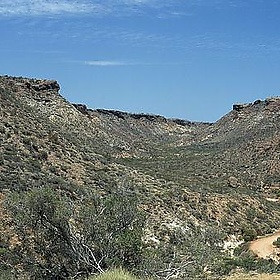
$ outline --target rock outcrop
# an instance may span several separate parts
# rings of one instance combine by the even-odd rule
[[[271,104],[278,105],[280,104],[280,97],[278,96],[274,96],[276,97],[271,97],[267,98],[264,100],[257,100],[252,103],[238,104],[234,104],[233,107],[233,111],[237,111],[238,112],[242,111],[247,108],[259,108],[263,106],[267,106]]]
[[[39,92],[49,92],[58,93],[60,89],[60,87],[57,81],[53,80],[39,79],[29,79],[21,77],[0,76],[0,87],[3,88],[9,88],[13,89],[14,92],[24,92],[22,91],[28,92],[32,91]]]

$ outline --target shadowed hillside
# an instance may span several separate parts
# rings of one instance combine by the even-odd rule
[[[172,275],[176,279],[215,279],[237,268],[270,272],[277,271],[277,266],[269,261],[258,260],[248,252],[246,242],[280,227],[279,217],[280,207],[278,200],[280,193],[280,98],[269,98],[264,101],[259,100],[249,104],[235,104],[232,111],[215,123],[204,123],[165,118],[161,116],[88,109],[85,105],[68,103],[59,93],[59,84],[55,81],[41,80],[3,76],[0,80],[0,117],[0,150],[1,229],[0,251],[2,255],[0,268],[11,277],[21,274],[28,279],[70,279],[82,277],[120,265],[139,275],[168,280]],[[95,229],[91,224],[99,225]]]

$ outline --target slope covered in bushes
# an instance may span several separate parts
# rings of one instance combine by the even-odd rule
[[[278,267],[268,261],[257,260],[247,251],[246,242],[280,227],[279,219],[280,207],[278,202],[280,183],[279,178],[280,98],[272,98],[250,104],[234,106],[233,110],[217,122],[212,124],[169,119],[159,116],[87,109],[85,105],[72,105],[59,94],[59,84],[54,81],[9,77],[0,77],[0,191],[0,234],[1,272],[6,278],[21,275],[27,279],[66,279],[81,278],[120,266],[142,277],[188,279],[218,278],[239,267],[249,270],[276,271]]]

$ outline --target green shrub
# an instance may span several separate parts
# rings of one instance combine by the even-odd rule
[[[14,280],[16,279],[10,270],[6,269],[1,269],[0,267],[0,280]]]
[[[101,273],[109,268],[121,266],[128,269],[133,269],[141,262],[142,248],[142,232],[144,220],[142,213],[137,207],[136,201],[123,194],[112,194],[102,197],[91,193],[85,194],[83,199],[75,201],[64,195],[60,191],[49,188],[35,188],[28,192],[16,193],[9,196],[5,204],[7,209],[13,218],[12,225],[21,243],[5,255],[6,261],[14,267],[21,266],[35,279],[67,279],[76,275],[87,276],[96,272]]]
[[[278,248],[280,248],[280,237],[278,237],[277,240],[274,241],[273,244],[275,246]]]
[[[245,242],[248,242],[253,240],[257,238],[257,233],[255,229],[251,228],[244,228],[243,231],[243,238]]]

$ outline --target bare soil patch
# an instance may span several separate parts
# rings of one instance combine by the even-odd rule
[[[249,249],[253,252],[260,258],[268,259],[269,258],[279,261],[279,255],[278,257],[279,251],[279,249],[274,246],[273,243],[273,242],[277,240],[278,237],[280,237],[280,230],[271,235],[262,237],[255,240],[250,243]]]

